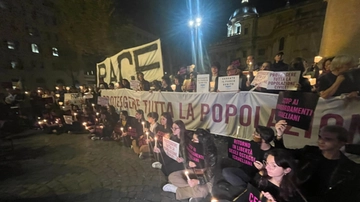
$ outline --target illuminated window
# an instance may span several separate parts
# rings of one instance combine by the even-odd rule
[[[54,47],[52,49],[52,55],[58,57],[59,56],[58,51],[58,49]]]
[[[239,35],[241,34],[241,24],[238,22],[235,23],[236,29],[236,34]]]
[[[39,53],[39,49],[37,45],[38,44],[31,44],[32,52],[35,53]]]
[[[15,48],[15,43],[12,41],[7,41],[7,45],[8,49],[10,49],[14,50]]]

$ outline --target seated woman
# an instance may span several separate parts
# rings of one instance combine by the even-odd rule
[[[220,188],[228,190],[230,189],[230,185],[234,187],[237,191],[232,194],[238,195],[240,191],[244,190],[241,188],[246,188],[247,184],[253,179],[258,171],[257,167],[264,159],[265,152],[269,151],[274,148],[270,143],[274,140],[275,136],[273,129],[268,127],[262,126],[257,126],[253,134],[253,141],[259,143],[257,148],[251,148],[254,152],[253,154],[256,159],[253,166],[249,166],[243,165],[239,167],[227,167],[222,170],[222,174],[224,178],[227,182],[219,181],[218,185]]]
[[[290,153],[283,149],[274,149],[267,152],[263,167],[257,176],[256,175],[252,183],[252,184],[259,189],[264,196],[270,201],[275,202],[280,202],[284,201],[289,202],[302,202],[306,201],[306,200],[299,191],[297,187],[296,172],[296,164],[294,159]],[[243,195],[235,201],[243,201],[241,199]]]
[[[154,138],[154,139],[156,142],[157,143],[152,142],[153,145],[152,145],[154,149],[157,147],[162,148],[163,144],[163,139],[164,137],[169,138],[172,131],[171,130],[171,129],[173,122],[171,114],[168,112],[164,112],[161,114],[160,121],[160,126],[159,126]],[[152,164],[152,167],[161,169],[161,164],[159,161],[159,155],[156,156],[157,161]]]
[[[113,136],[114,140],[120,140],[122,141],[124,146],[129,147],[131,146],[132,138],[131,132],[132,132],[134,126],[135,121],[134,117],[129,116],[127,111],[124,110],[120,112],[120,119],[115,125],[113,128]]]
[[[173,133],[171,135],[169,139],[175,142],[179,143],[179,156],[176,160],[169,157],[166,153],[163,148],[155,147],[154,149],[154,153],[156,153],[160,154],[159,161],[161,169],[165,176],[168,176],[170,173],[184,169],[184,163],[183,165],[184,159],[183,157],[184,151],[185,134],[186,130],[185,125],[182,120],[178,120],[173,123],[172,128]]]
[[[357,97],[359,93],[359,89],[354,84],[348,77],[345,73],[356,65],[355,59],[353,57],[346,55],[339,55],[334,58],[331,63],[330,70],[331,72],[319,78],[319,89],[320,97],[327,99],[333,96],[339,96],[342,94],[348,94],[347,96],[348,98]]]
[[[139,155],[140,153],[140,149],[139,144],[141,140],[144,136],[144,129],[148,124],[144,117],[144,113],[143,110],[139,109],[140,110],[136,110],[134,126],[136,134],[136,136],[132,136],[132,147],[135,153]]]
[[[143,135],[143,137],[139,139],[139,143],[140,151],[139,158],[142,159],[145,157],[145,153],[149,153],[151,151],[150,148],[151,144],[150,143],[154,141],[154,137],[158,130],[159,126],[157,122],[159,115],[158,117],[158,113],[154,112],[149,112],[151,113],[148,113],[147,117],[149,125],[144,129],[145,131],[145,135]]]
[[[186,145],[188,152],[187,159],[191,160],[187,164],[190,169],[188,170],[182,170],[174,172],[169,175],[169,183],[163,186],[163,191],[169,192],[176,193],[176,199],[181,200],[190,198],[189,201],[195,201],[202,198],[205,198],[212,189],[212,185],[214,177],[214,169],[216,165],[217,161],[217,149],[213,139],[213,135],[209,131],[202,129],[197,129],[195,133],[192,136],[191,142]],[[198,154],[194,155],[194,147],[197,153]],[[195,159],[198,157],[199,159]],[[192,152],[188,151],[191,150]]]

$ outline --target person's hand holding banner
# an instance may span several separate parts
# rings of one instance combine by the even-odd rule
[[[276,136],[279,138],[281,138],[286,128],[287,124],[288,123],[284,120],[282,120],[278,121],[275,125],[276,132]]]

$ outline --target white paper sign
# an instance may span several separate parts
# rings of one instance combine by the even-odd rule
[[[108,106],[109,102],[109,99],[106,97],[98,97],[98,105],[104,106]]]
[[[296,91],[297,89],[297,85],[299,81],[300,75],[300,71],[289,71],[281,72],[263,71],[259,71],[256,76],[252,83],[252,85],[257,86],[268,89],[269,90],[292,90]]]
[[[300,75],[300,71],[288,71],[284,72],[270,72],[267,86],[267,89],[274,90],[291,90],[296,91],[297,89],[297,85],[299,81]]]
[[[68,115],[63,115],[64,119],[66,124],[71,125],[72,125],[73,121],[73,120],[72,116]]]
[[[233,76],[229,76],[219,77],[218,82],[218,90],[221,91],[238,91],[239,89],[239,76],[237,75]]]
[[[85,103],[84,99],[81,94],[77,93],[65,93],[64,96],[64,103],[65,101],[64,105],[66,106],[75,105],[80,106]]]
[[[202,74],[197,76],[197,81],[196,92],[201,93],[208,93],[209,91],[209,75],[207,74]]]
[[[171,158],[175,160],[179,157],[179,143],[176,142],[166,138],[163,138],[163,148],[166,154]]]

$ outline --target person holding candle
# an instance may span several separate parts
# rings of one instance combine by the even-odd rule
[[[182,90],[182,86],[183,80],[181,76],[180,75],[176,75],[174,78],[174,85],[176,86],[175,88],[175,92],[183,92]]]
[[[186,130],[185,125],[182,120],[178,120],[173,123],[172,128],[172,133],[169,139],[180,144],[179,153],[179,157],[175,160],[171,158],[165,153],[164,149],[155,146],[154,149],[154,153],[156,153],[160,154],[159,162],[161,163],[161,170],[165,176],[168,176],[170,173],[184,169],[184,165],[182,164],[186,161],[184,160],[185,134]]]
[[[297,85],[297,91],[304,92],[311,92],[312,90],[311,84],[310,83],[308,79],[303,77],[303,75],[305,71],[305,65],[303,65],[307,62],[305,60],[299,57],[295,57],[290,63],[289,67],[289,71],[300,71],[300,74],[299,81]]]
[[[137,137],[133,137],[132,143],[132,147],[135,153],[139,155],[140,153],[140,142],[145,143],[142,141],[146,140],[146,133],[144,137],[144,134],[145,126],[148,126],[148,122],[145,119],[143,110],[139,109],[140,110],[136,110],[134,127],[136,128]]]
[[[136,121],[134,117],[129,116],[127,111],[124,110],[120,112],[120,119],[114,127],[113,130],[114,139],[117,140],[121,140],[124,146],[129,147],[131,147],[132,140],[132,136],[131,134],[133,130],[131,129],[134,128],[136,129],[137,127],[135,125]]]
[[[158,153],[160,152],[159,147],[162,147],[162,140],[164,137],[169,138],[172,131],[171,130],[171,129],[173,122],[171,114],[169,112],[165,112],[161,114],[160,121],[160,126],[157,131],[155,137],[157,138],[156,145],[154,145],[154,150],[152,150],[156,153]],[[157,161],[152,164],[153,169],[154,168],[158,168],[161,169],[162,165],[159,161],[159,155]],[[158,152],[155,152],[156,151]]]
[[[234,76],[238,75],[239,77],[239,91],[247,91],[251,89],[251,84],[250,86],[251,80],[251,78],[250,77],[248,81],[248,78],[243,73],[241,69],[234,65],[229,65],[227,69],[227,76]]]
[[[144,130],[145,132],[145,136],[142,137],[139,142],[140,152],[139,157],[140,159],[144,159],[145,155],[145,153],[149,153],[151,151],[150,148],[151,144],[154,140],[153,138],[157,132],[160,126],[159,125],[157,122],[159,115],[155,112],[151,112],[147,114],[148,123],[149,123],[147,127],[146,126]]]
[[[176,199],[181,200],[190,198],[189,201],[197,201],[205,198],[212,189],[212,185],[214,176],[214,171],[217,161],[217,149],[214,142],[212,134],[207,130],[201,129],[197,129],[193,135],[192,134],[192,139],[190,144],[197,148],[202,148],[200,153],[195,156],[204,156],[204,163],[196,163],[190,160],[186,164],[189,169],[177,171],[170,174],[168,178],[170,183],[163,186],[163,190],[167,192],[171,192],[176,194]],[[188,159],[194,157],[188,154]]]

